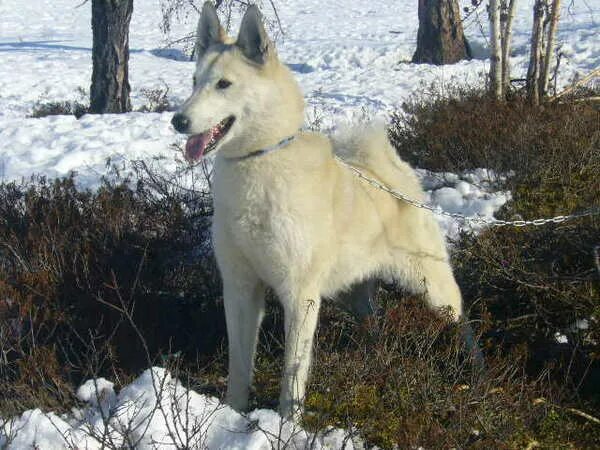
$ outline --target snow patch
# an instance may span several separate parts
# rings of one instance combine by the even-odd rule
[[[81,408],[74,409],[72,413],[60,416],[54,413],[45,413],[38,409],[26,411],[19,417],[14,418],[0,428],[0,447],[10,449],[35,448],[74,448],[101,449],[103,442],[119,447],[132,445],[137,449],[174,448],[194,448],[256,450],[284,447],[289,448],[340,449],[351,450],[363,447],[360,442],[341,429],[328,429],[315,435],[304,430],[296,423],[285,420],[275,411],[262,409],[243,415],[214,398],[187,389],[165,369],[154,367],[145,371],[116,395],[113,389],[113,383],[102,378],[86,381],[77,391],[78,398],[87,404]]]
[[[427,202],[432,206],[436,207],[436,211],[463,215],[466,220],[457,219],[440,214],[436,214],[439,223],[447,237],[451,239],[456,239],[462,231],[477,232],[483,228],[483,224],[469,221],[469,219],[483,219],[489,221],[494,220],[494,214],[507,202],[511,199],[510,193],[506,191],[496,191],[495,184],[503,178],[490,170],[484,169],[477,169],[460,175],[452,173],[439,173],[418,169],[417,173],[426,192]]]

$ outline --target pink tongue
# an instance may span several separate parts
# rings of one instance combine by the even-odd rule
[[[187,160],[193,162],[199,160],[203,155],[206,148],[210,142],[213,136],[213,131],[212,129],[204,133],[191,136],[187,141],[185,149],[185,155]]]

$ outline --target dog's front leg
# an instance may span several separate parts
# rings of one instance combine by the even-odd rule
[[[313,340],[317,324],[320,305],[320,297],[317,290],[309,290],[298,296],[284,300],[285,328],[285,350],[284,373],[280,398],[280,412],[282,416],[287,418],[300,419],[307,380],[311,361]]]
[[[259,279],[248,273],[239,273],[234,276],[223,276],[224,290],[224,300],[228,337],[229,359],[229,367],[227,396],[226,400],[228,404],[238,411],[245,411],[248,406],[249,391],[253,376],[254,359],[259,328],[264,314],[264,308],[265,286]]]

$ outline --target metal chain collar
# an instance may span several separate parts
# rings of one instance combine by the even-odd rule
[[[560,223],[577,218],[593,216],[600,214],[600,209],[596,208],[578,213],[567,215],[561,215],[550,218],[543,218],[532,220],[520,220],[508,221],[497,219],[490,219],[483,217],[470,217],[457,213],[451,213],[413,199],[384,185],[376,180],[366,176],[357,168],[351,165],[336,155],[334,157],[338,162],[351,171],[359,178],[367,182],[374,187],[388,193],[394,197],[407,203],[415,207],[430,211],[435,214],[448,217],[465,222],[469,222],[477,224],[498,227],[510,226],[521,227],[532,225],[539,226],[551,223]]]

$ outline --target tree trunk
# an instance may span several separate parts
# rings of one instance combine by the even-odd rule
[[[510,60],[510,56],[512,37],[512,28],[515,12],[516,0],[510,0],[507,8],[502,35],[502,89],[505,97],[510,87],[510,75],[511,69]]]
[[[502,70],[503,65],[502,60],[501,25],[500,21],[501,9],[500,0],[490,0],[489,7],[490,31],[491,36],[490,75],[491,91],[496,99],[501,99],[503,95]]]
[[[544,13],[544,0],[535,0],[534,9],[534,14],[533,27],[531,41],[530,58],[527,76],[527,94],[530,102],[536,105],[540,103],[540,80],[542,65],[542,49]]]
[[[543,62],[543,68],[541,76],[541,90],[540,94],[543,96],[547,94],[549,81],[550,77],[549,73],[555,45],[555,40],[560,14],[561,0],[553,0],[549,26],[548,30],[546,48],[546,53]]]
[[[129,41],[129,26],[133,10],[133,0],[92,0],[93,62],[92,82],[90,92],[90,113],[119,113],[131,111],[130,95],[130,87],[128,79]]]
[[[417,43],[417,48],[412,60],[415,63],[449,64],[457,62],[463,59],[470,59],[471,55],[469,45],[465,38],[457,0],[419,0],[418,8],[419,24]]]

